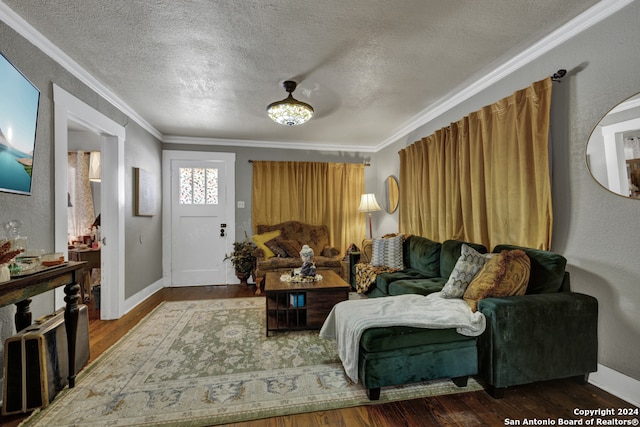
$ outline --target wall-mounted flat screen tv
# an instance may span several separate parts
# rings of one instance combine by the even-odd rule
[[[30,195],[32,190],[32,172],[36,138],[36,132],[40,91],[0,52],[0,191]]]

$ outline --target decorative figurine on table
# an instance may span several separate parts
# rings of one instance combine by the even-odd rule
[[[302,250],[301,249],[300,254],[303,264],[300,272],[303,277],[316,277],[316,267],[313,262],[314,254],[314,250],[307,245],[303,245]]]

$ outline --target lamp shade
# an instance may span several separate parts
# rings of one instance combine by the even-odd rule
[[[89,168],[89,180],[93,182],[101,182],[101,154],[99,151],[90,153]]]
[[[375,198],[375,194],[371,193],[366,194],[361,194],[361,201],[357,211],[361,212],[367,212],[380,211],[381,209]]]

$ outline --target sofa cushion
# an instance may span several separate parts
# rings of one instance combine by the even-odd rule
[[[389,295],[416,294],[423,295],[427,295],[432,293],[441,291],[446,281],[446,278],[433,278],[429,279],[419,279],[399,280],[392,282],[388,285],[388,291]]]
[[[417,328],[401,326],[393,326],[391,327],[385,327],[371,328],[364,331],[360,340],[360,346],[362,350],[369,352],[377,352],[421,346],[424,345],[466,341],[475,341],[474,337],[465,336],[457,333],[455,328],[447,329],[435,329]]]
[[[274,231],[253,235],[252,239],[258,248],[263,250],[266,259],[270,258],[275,256],[274,252],[266,245],[266,242],[279,236],[282,233],[278,230]]]
[[[447,278],[450,276],[461,254],[462,245],[465,244],[481,254],[484,254],[488,252],[487,248],[484,245],[456,240],[447,240],[442,243],[442,246],[440,256],[440,276]]]
[[[461,246],[461,254],[445,284],[442,290],[442,296],[446,298],[462,298],[468,286],[488,260],[488,256],[481,253],[464,243]]]
[[[387,267],[393,269],[403,269],[403,236],[401,235],[384,238],[377,238],[373,239],[371,265],[377,267]]]
[[[442,244],[420,236],[411,235],[407,240],[405,257],[405,268],[419,271],[424,276],[428,278],[433,277],[440,277],[440,254]]]
[[[530,270],[530,262],[528,257],[524,251],[518,250],[504,250],[489,259],[469,285],[463,296],[463,297],[474,313],[477,309],[478,300],[492,296],[497,297],[517,295],[523,295],[526,291]]]
[[[387,295],[389,292],[389,284],[395,281],[400,280],[428,279],[433,278],[426,275],[420,271],[413,269],[407,269],[398,271],[378,274],[376,277],[375,287]]]
[[[519,249],[524,251],[530,259],[531,265],[531,271],[529,281],[526,294],[536,294],[554,292],[559,292],[563,282],[565,269],[567,260],[562,255],[548,251],[541,250],[512,245],[499,245],[494,248],[493,252],[499,252],[503,250],[510,250]]]

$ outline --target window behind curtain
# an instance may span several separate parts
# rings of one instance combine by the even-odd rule
[[[357,212],[360,196],[364,191],[364,165],[344,163],[297,162],[253,161],[252,222],[254,231],[259,224],[271,225],[293,220],[314,225],[326,225],[329,230],[330,243],[343,252],[349,244],[362,241],[365,225],[365,217]]]

